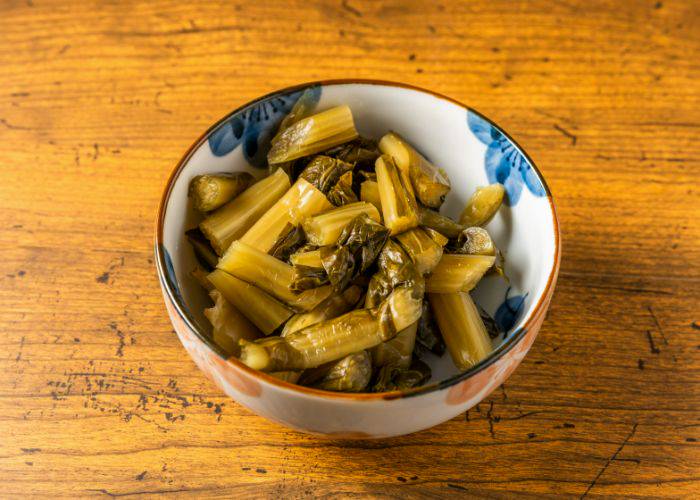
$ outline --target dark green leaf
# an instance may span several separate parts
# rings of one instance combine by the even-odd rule
[[[294,267],[294,274],[291,283],[289,287],[291,291],[297,293],[322,286],[329,282],[328,276],[323,268],[320,268],[298,265]]]
[[[418,359],[414,359],[408,369],[402,368],[395,365],[386,365],[379,370],[375,376],[372,387],[372,392],[382,392],[398,390],[405,390],[422,385],[430,379],[431,375],[431,370],[429,366]]]
[[[350,251],[360,263],[359,272],[365,272],[374,262],[389,238],[389,230],[379,223],[374,221],[367,214],[361,214],[353,219],[344,229],[339,238],[338,245],[347,247]]]
[[[321,260],[327,276],[335,291],[339,292],[345,289],[353,278],[355,269],[355,261],[353,256],[347,246],[341,246],[337,247],[321,247]]]
[[[200,264],[208,271],[212,271],[216,266],[218,262],[218,257],[211,245],[199,228],[195,228],[186,231],[186,235],[193,249],[195,255]]]
[[[422,306],[422,313],[418,325],[416,340],[416,346],[430,351],[439,356],[445,353],[445,345],[442,336],[434,318],[428,301],[424,299]]]
[[[300,175],[300,177],[308,181],[325,194],[335,185],[343,174],[352,171],[353,165],[328,156],[319,155],[313,158],[307,165]]]
[[[340,206],[359,201],[355,193],[352,188],[353,184],[353,175],[351,171],[349,171],[340,176],[337,182],[329,191],[327,196],[329,201],[336,206]]]
[[[290,256],[306,244],[306,238],[300,225],[296,227],[291,224],[288,224],[283,232],[284,236],[278,240],[269,253],[274,257],[286,262],[288,261]]]

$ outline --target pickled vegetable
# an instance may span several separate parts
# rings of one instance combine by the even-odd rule
[[[290,259],[292,255],[305,246],[306,241],[306,237],[301,227],[296,227],[289,223],[288,223],[279,239],[269,251],[270,255],[282,261],[286,261]]]
[[[463,371],[475,365],[488,356],[492,350],[492,345],[478,310],[468,293],[459,292],[446,294],[429,294],[429,299],[446,345],[453,361],[458,368]]]
[[[356,352],[368,349],[394,337],[396,333],[418,320],[420,312],[420,300],[417,307],[413,289],[405,288],[398,288],[376,309],[360,309],[351,311],[336,318],[318,323],[288,334],[284,337],[271,337],[253,342],[241,341],[241,361],[252,368],[265,371],[295,370],[313,368]]]
[[[190,194],[197,209],[207,213],[198,228],[185,233],[200,264],[190,275],[210,294],[215,304],[204,312],[214,327],[212,340],[223,353],[237,356],[246,365],[284,381],[331,391],[361,392],[409,390],[429,381],[432,371],[420,358],[431,360],[449,350],[456,366],[463,371],[491,353],[491,339],[503,338],[497,323],[467,295],[487,272],[505,276],[502,255],[484,226],[503,203],[504,189],[500,184],[478,189],[469,201],[459,223],[438,212],[451,187],[448,177],[395,132],[386,133],[379,142],[358,135],[350,109],[343,105],[313,115],[318,95],[317,89],[306,89],[280,124],[268,152],[268,177],[253,184],[251,174],[197,176],[191,183]]]
[[[368,202],[372,204],[381,212],[381,201],[379,193],[379,187],[377,181],[367,180],[361,183],[360,199],[363,201]]]
[[[293,315],[292,311],[261,290],[220,270],[216,270],[209,274],[208,279],[227,301],[239,311],[265,335],[269,335],[289,319]]]
[[[466,226],[482,226],[488,223],[493,217],[501,206],[505,192],[503,185],[499,184],[493,184],[488,186],[478,188],[467,203],[460,217],[460,223]]]
[[[254,184],[234,199],[210,214],[199,226],[202,232],[209,240],[212,246],[218,255],[222,255],[233,241],[243,236],[270,207],[289,190],[291,184],[288,177],[283,171],[279,170]]]
[[[396,239],[402,247],[409,255],[421,274],[426,274],[431,273],[438,264],[441,259],[443,252],[443,248],[437,243],[421,228],[414,228],[396,236]]]
[[[360,392],[368,385],[372,374],[372,364],[370,356],[365,350],[360,352],[349,355],[334,363],[322,379],[317,385],[318,388],[331,391]]]
[[[352,173],[353,165],[338,159],[323,155],[320,155],[313,158],[304,169],[300,175],[300,179],[306,180],[324,193],[328,193],[339,181],[342,176],[348,173]]]
[[[392,235],[397,234],[417,226],[419,221],[416,202],[412,194],[407,188],[399,173],[391,157],[386,154],[376,160],[376,172],[384,224],[391,230]]]
[[[320,322],[337,317],[353,309],[360,298],[362,291],[360,287],[356,286],[351,286],[341,293],[332,295],[312,310],[306,313],[297,314],[290,318],[280,335],[284,337],[291,333]]]
[[[300,265],[295,265],[293,268],[293,275],[289,287],[291,291],[297,293],[320,287],[329,283],[330,282],[329,277],[324,268],[311,267]]]
[[[219,290],[214,289],[209,294],[214,304],[212,307],[204,310],[204,314],[212,325],[213,340],[218,345],[230,356],[237,355],[239,351],[238,340],[242,339],[249,340],[254,340],[262,335],[258,328],[247,319],[242,313],[226,300]]]
[[[389,237],[389,230],[366,214],[362,213],[354,218],[346,225],[338,239],[337,244],[340,247],[346,247],[353,254],[355,261],[359,263],[358,272],[365,272],[373,264],[387,241]]]
[[[451,293],[461,291],[466,292],[473,289],[486,272],[491,268],[495,261],[495,256],[451,254],[443,254],[442,258],[431,275],[426,281],[426,291],[433,293]]]
[[[288,258],[293,266],[300,265],[311,267],[322,268],[323,266],[320,253],[320,249],[314,249],[316,250],[301,251],[293,254]]]
[[[328,297],[332,291],[328,285],[308,290],[298,294],[291,290],[294,273],[293,267],[240,241],[235,241],[231,245],[224,256],[219,261],[218,268],[229,273],[238,278],[254,285],[280,300],[296,310],[307,311],[311,310]]]
[[[463,225],[459,224],[448,217],[444,216],[433,210],[418,206],[418,212],[420,225],[427,227],[443,235],[448,238],[457,238],[465,227]]]
[[[381,392],[401,390],[405,390],[422,385],[430,379],[431,375],[431,370],[429,366],[418,359],[414,359],[410,367],[406,368],[391,364],[381,367],[377,374],[372,388],[373,392]]]
[[[318,153],[332,147],[352,140],[359,137],[353,121],[352,112],[346,104],[313,115],[298,121],[284,130],[272,140],[272,146],[268,154],[268,163],[275,164]]]
[[[396,134],[392,132],[382,137],[379,143],[379,147],[383,154],[391,155],[400,171],[408,171],[416,198],[424,205],[433,208],[439,208],[450,190],[450,182],[444,171],[436,167],[428,161],[409,144]]]
[[[353,173],[350,171],[342,175],[334,186],[328,191],[328,199],[334,206],[340,206],[359,201],[352,188],[353,182]]]
[[[460,253],[472,255],[485,255],[492,256],[496,255],[496,248],[491,237],[487,231],[480,227],[469,227],[462,231],[458,238],[456,250]]]
[[[206,238],[197,227],[186,232],[187,238],[192,247],[196,257],[199,262],[205,269],[210,270],[216,267],[218,261],[218,257]]]
[[[424,300],[422,304],[422,310],[418,325],[416,337],[416,344],[421,348],[430,351],[441,357],[445,350],[445,345],[441,334],[429,304],[428,300]]]
[[[306,234],[308,242],[314,245],[321,246],[335,244],[347,224],[360,214],[367,214],[373,221],[379,221],[379,213],[373,205],[365,202],[356,202],[323,213],[306,219],[302,222],[302,226]]]
[[[375,347],[370,350],[373,365],[379,367],[389,364],[392,364],[406,369],[410,366],[415,345],[418,322],[415,322],[399,332],[394,338]]]
[[[190,181],[189,190],[189,195],[192,200],[194,208],[201,212],[208,212],[217,209],[234,198],[249,187],[254,182],[254,178],[250,173],[244,172],[238,172],[230,174],[220,174],[200,175],[195,177]]]
[[[283,235],[286,227],[290,224],[296,226],[305,218],[330,209],[333,207],[324,194],[305,179],[298,179],[294,184],[273,206],[268,209],[239,240],[264,252],[269,252]]]

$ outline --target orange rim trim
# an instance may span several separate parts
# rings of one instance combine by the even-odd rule
[[[506,342],[502,344],[485,360],[466,371],[445,380],[405,391],[395,391],[379,393],[346,393],[321,390],[289,383],[249,367],[233,357],[226,359],[229,363],[251,376],[262,380],[272,385],[308,396],[363,401],[391,400],[416,396],[447,388],[459,383],[477,374],[505,355],[521,341],[530,327],[549,304],[557,280],[561,258],[561,234],[555,206],[551,192],[540,170],[526,152],[502,127],[476,110],[452,98],[430,90],[404,83],[369,79],[334,79],[303,83],[274,91],[248,102],[225,115],[209,128],[189,147],[168,178],[165,190],[159,204],[156,223],[155,246],[155,257],[157,273],[162,286],[176,310],[186,324],[206,347],[221,357],[225,358],[220,351],[198,328],[186,310],[185,306],[179,302],[164,275],[165,264],[163,255],[160,248],[163,243],[163,231],[165,211],[174,183],[194,152],[206,141],[211,133],[232,116],[246,108],[277,94],[288,93],[312,86],[328,86],[354,84],[374,85],[409,89],[447,101],[463,109],[476,113],[504,134],[528,161],[537,174],[544,187],[552,214],[554,231],[554,263],[544,289],[537,303],[521,327],[516,330]]]

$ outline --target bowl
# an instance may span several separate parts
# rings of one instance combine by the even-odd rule
[[[169,178],[159,207],[155,246],[155,260],[166,307],[175,331],[188,353],[202,371],[230,397],[257,414],[294,429],[325,436],[341,438],[380,438],[412,433],[441,423],[478,404],[509,377],[527,354],[543,322],[556,283],[560,258],[560,236],[553,199],[543,177],[528,156],[502,129],[476,111],[445,96],[400,83],[359,80],[346,80],[307,83],[270,93],[236,109],[213,125],[190,147]],[[453,185],[441,211],[456,218],[475,187],[499,181],[505,186],[507,195],[503,207],[487,227],[498,247],[504,252],[510,284],[495,276],[484,278],[472,295],[474,299],[492,315],[506,334],[495,341],[496,347],[490,356],[464,373],[458,372],[447,355],[428,359],[434,375],[427,385],[406,391],[379,393],[336,393],[294,385],[249,368],[234,358],[228,359],[210,338],[210,328],[202,312],[209,302],[204,290],[188,275],[195,265],[195,258],[183,232],[200,221],[187,196],[188,181],[197,174],[225,171],[247,171],[260,178],[266,174],[264,166],[270,136],[303,90],[312,88],[318,111],[344,103],[351,107],[359,134],[377,139],[389,130],[397,131],[434,163],[447,171]]]

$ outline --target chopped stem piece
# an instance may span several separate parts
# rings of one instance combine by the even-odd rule
[[[443,248],[437,243],[421,228],[414,228],[396,236],[396,240],[400,243],[403,248],[409,255],[415,264],[418,270],[422,274],[426,274],[431,273],[438,264],[441,259],[443,252]]]
[[[296,310],[308,311],[314,308],[331,294],[331,288],[327,286],[315,288],[296,295],[291,289],[294,277],[294,271],[293,267],[259,250],[239,241],[234,241],[219,262],[218,267],[244,281],[251,283],[281,300]]]
[[[346,105],[341,105],[305,118],[291,125],[274,138],[271,149],[268,154],[268,161],[272,164],[279,163],[314,154],[355,139],[359,136],[354,124],[351,109]]]
[[[268,335],[274,331],[292,316],[292,311],[261,290],[221,270],[216,270],[207,276],[209,280],[224,297],[231,304],[254,324],[263,334]]]
[[[213,338],[214,342],[222,348],[229,356],[238,354],[239,350],[238,343],[239,339],[252,340],[260,337],[261,333],[256,326],[252,323],[234,306],[225,299],[221,292],[215,289],[209,294],[214,303],[213,307],[204,310],[204,314],[212,325]]]
[[[218,257],[207,239],[197,227],[186,231],[187,238],[192,247],[196,257],[203,266],[208,269],[212,269],[216,267],[218,261]]]
[[[321,381],[317,384],[317,388],[331,391],[360,392],[368,385],[372,374],[372,364],[370,356],[366,351],[361,351],[347,356],[334,363],[330,368]]]
[[[418,225],[417,204],[412,194],[406,187],[392,158],[386,154],[376,160],[376,171],[381,205],[384,223],[391,231],[392,235],[400,233]]]
[[[189,195],[192,200],[195,209],[201,212],[208,212],[218,208],[237,196],[246,189],[254,182],[254,178],[250,173],[244,172],[238,172],[230,174],[216,174],[200,175],[195,177],[190,181],[189,190]]]
[[[420,202],[429,207],[436,208],[440,207],[450,189],[450,183],[446,173],[429,162],[409,144],[397,134],[390,132],[380,139],[379,146],[382,153],[391,155],[395,161],[398,168],[403,172],[408,172],[410,176],[410,181],[416,196]]]
[[[295,253],[290,256],[290,260],[291,264],[295,266],[300,265],[310,267],[322,268],[323,267],[320,254],[321,253],[320,249],[313,250],[300,252]]]
[[[368,202],[372,204],[380,211],[382,210],[381,205],[378,182],[370,180],[366,180],[361,183],[360,192],[360,199],[363,201]]]
[[[505,190],[503,185],[497,183],[484,187],[477,188],[475,192],[467,203],[460,217],[460,223],[466,226],[482,226],[486,224],[491,220],[498,210],[504,198]]]
[[[438,232],[448,238],[457,238],[461,232],[465,228],[463,225],[459,224],[448,217],[442,215],[436,211],[424,207],[418,206],[418,212],[420,225],[430,228]]]
[[[423,227],[423,229],[439,246],[444,247],[448,243],[449,239],[439,232],[435,230],[428,227]]]
[[[297,383],[301,375],[302,371],[279,371],[275,372],[271,372],[268,374],[283,381],[295,384]]]
[[[237,197],[212,213],[200,224],[200,229],[209,240],[218,255],[223,254],[231,243],[242,236],[271,206],[289,190],[291,184],[288,177],[281,169],[254,184]]]
[[[492,350],[492,345],[478,310],[468,293],[459,292],[447,294],[429,294],[429,299],[437,321],[448,350],[457,368],[463,371],[475,365],[487,357]]]
[[[298,225],[304,218],[334,208],[322,192],[317,189],[310,183],[304,179],[298,179],[292,187],[241,237],[240,241],[267,253],[283,235],[287,224]]]
[[[426,291],[432,293],[440,293],[467,292],[473,289],[489,268],[495,263],[495,256],[470,255],[456,254],[443,254],[442,258],[431,275],[426,281]]]
[[[364,202],[356,202],[307,218],[302,222],[302,226],[306,234],[308,242],[313,245],[320,246],[335,244],[343,230],[348,223],[357,216],[364,213],[377,222],[380,220],[379,212],[372,204]]]
[[[408,368],[411,363],[413,350],[415,345],[418,322],[415,322],[399,332],[394,338],[379,345],[371,349],[372,360],[374,365],[378,367],[391,364],[404,368]]]
[[[353,309],[359,300],[363,290],[357,286],[351,286],[342,293],[333,295],[324,301],[315,308],[307,313],[296,314],[287,321],[281,334],[283,338],[291,333],[307,327],[339,316]]]

